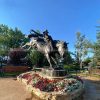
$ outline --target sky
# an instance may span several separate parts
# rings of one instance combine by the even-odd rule
[[[30,29],[39,30],[42,32],[46,30],[46,28],[49,32],[49,33],[53,38],[53,39],[66,41],[66,42],[70,43],[68,45],[69,50],[74,52],[74,46],[76,39],[76,32],[81,32],[81,33],[86,35],[86,38],[90,40],[91,41],[96,41],[96,30],[97,30],[96,26],[100,24],[100,0],[0,0],[0,24],[3,24],[7,25],[12,28],[18,27],[24,34],[28,34],[30,33]]]

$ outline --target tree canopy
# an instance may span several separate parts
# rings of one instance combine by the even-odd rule
[[[20,47],[21,44],[25,37],[25,35],[17,28],[14,29],[10,28],[6,25],[1,24],[0,27],[0,49],[1,47],[0,51],[0,55],[6,54],[7,51],[11,49],[9,48],[16,48]]]
[[[79,63],[81,69],[82,67],[82,63],[85,57],[88,53],[88,50],[90,43],[88,39],[86,39],[85,35],[83,35],[79,32],[76,33],[76,37],[75,50],[75,54],[77,63]]]
[[[96,37],[97,39],[98,40],[94,43],[93,47],[94,53],[94,61],[96,64],[96,65],[100,66],[100,32],[98,32]]]

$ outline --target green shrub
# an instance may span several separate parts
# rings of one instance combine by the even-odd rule
[[[47,63],[45,56],[41,53],[40,52],[33,49],[34,50],[31,50],[27,56],[27,58],[31,61],[32,65],[32,66],[41,67],[45,66]]]
[[[79,70],[79,66],[71,65],[64,65],[65,70],[70,71],[74,71]]]

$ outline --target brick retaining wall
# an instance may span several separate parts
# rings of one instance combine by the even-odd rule
[[[7,66],[3,67],[4,72],[23,72],[28,71],[28,66]]]

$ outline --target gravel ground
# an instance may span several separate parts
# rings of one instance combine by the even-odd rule
[[[11,78],[0,78],[0,100],[38,100],[35,98],[31,98],[31,93],[28,92],[25,88],[24,84],[21,83],[16,80],[17,79]]]

